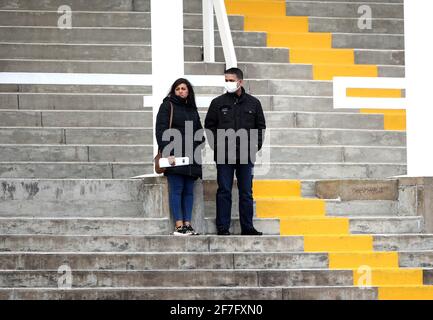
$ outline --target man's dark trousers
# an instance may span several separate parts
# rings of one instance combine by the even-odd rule
[[[231,220],[232,194],[232,190],[234,175],[235,173],[236,175],[239,193],[239,213],[240,217],[241,231],[247,232],[253,229],[253,197],[252,192],[253,170],[254,165],[251,163],[247,164],[217,164],[217,176],[218,188],[216,198],[217,207],[216,224],[218,231],[229,231]]]

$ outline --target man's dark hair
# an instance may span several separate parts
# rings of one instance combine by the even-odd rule
[[[187,79],[183,78],[180,78],[176,80],[172,85],[169,93],[168,96],[175,96],[175,89],[181,84],[185,84],[187,87],[189,92],[187,100],[188,99],[194,108],[195,107],[196,107],[195,93],[192,85]]]
[[[244,76],[242,70],[238,68],[231,68],[227,69],[224,73],[225,74],[237,75],[236,76],[239,80],[243,80],[244,78]]]

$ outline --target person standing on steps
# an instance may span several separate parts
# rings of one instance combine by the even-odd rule
[[[167,177],[169,190],[169,205],[175,221],[175,229],[173,234],[180,236],[197,234],[191,225],[193,204],[194,200],[194,183],[197,179],[202,177],[201,153],[199,150],[194,158],[195,150],[203,146],[204,138],[203,129],[196,104],[194,90],[190,82],[187,79],[181,78],[174,82],[168,95],[163,101],[157,115],[155,132],[159,150],[162,151],[162,157],[167,157],[172,167],[166,168],[164,175]],[[175,166],[175,157],[189,157],[191,164],[184,166]],[[201,139],[198,141],[193,140],[196,133],[199,135],[201,130]],[[170,148],[169,144],[174,144],[175,148]],[[188,144],[193,148],[187,148]],[[164,134],[171,137],[164,137]]]
[[[256,154],[262,147],[266,123],[262,107],[260,101],[254,97],[246,93],[243,87],[243,72],[237,68],[231,68],[225,71],[225,85],[227,92],[213,100],[210,105],[205,121],[205,127],[208,131],[207,134],[213,136],[208,138],[209,143],[214,152],[214,159],[216,163],[218,188],[216,198],[217,207],[216,218],[216,224],[218,235],[230,235],[229,229],[231,222],[232,192],[233,181],[236,174],[239,197],[239,211],[241,230],[241,235],[263,235],[253,227],[253,202],[252,191],[253,171]]]

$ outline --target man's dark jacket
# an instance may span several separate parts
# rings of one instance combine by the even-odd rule
[[[157,115],[155,132],[159,150],[163,151],[163,158],[173,154],[177,157],[189,157],[191,165],[185,166],[178,166],[167,168],[165,174],[177,174],[190,176],[196,178],[202,178],[201,153],[197,151],[199,159],[198,159],[192,154],[186,154],[185,142],[192,143],[194,152],[198,148],[202,149],[204,140],[204,134],[201,141],[193,141],[193,137],[186,137],[185,125],[186,121],[192,122],[194,136],[197,131],[203,129],[200,119],[198,111],[196,106],[192,104],[188,100],[175,96],[164,98]],[[162,141],[163,133],[169,128],[171,107],[170,102],[173,104],[173,112],[172,129],[176,129],[181,133],[182,139],[182,152],[175,155],[172,149],[169,153],[164,153],[164,149],[174,138],[172,137],[170,141]]]
[[[248,146],[248,162],[254,163],[256,158],[256,154],[262,147],[266,127],[266,123],[262,107],[259,100],[245,92],[244,87],[240,96],[235,93],[226,93],[214,99],[211,103],[205,121],[205,128],[211,131],[213,135],[213,139],[208,138],[211,147],[214,151],[214,160],[218,163],[217,153],[222,151],[221,145],[217,143],[217,129],[232,129],[236,132],[240,129],[246,129],[248,136],[248,140],[247,145],[250,146],[251,133],[251,129],[257,129],[257,144],[254,144],[251,150]],[[240,159],[244,160],[245,156],[241,157],[240,150],[240,141],[238,137],[236,140],[236,154],[228,155],[228,145],[229,141],[226,137],[225,148],[225,154],[224,161],[230,163],[235,160],[238,164]]]

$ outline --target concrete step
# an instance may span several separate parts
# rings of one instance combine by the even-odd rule
[[[65,128],[33,127],[0,127],[0,144],[102,144],[109,145],[114,143],[124,145],[152,144],[152,128],[77,128],[69,127]],[[286,146],[315,146],[319,145],[338,146],[344,145],[347,146],[354,145],[352,146],[404,147],[406,143],[406,133],[402,131],[369,130],[353,129],[319,129],[307,128],[273,129],[268,129],[271,144],[276,145],[283,141]]]
[[[364,300],[427,299],[432,299],[432,286],[415,287],[407,286],[362,288],[351,286],[320,286],[310,287],[254,288],[237,287],[233,288],[210,287],[194,288],[187,287],[169,288],[137,288],[131,289],[121,288],[88,288],[68,289],[46,288],[8,288],[0,289],[0,295],[1,299],[28,300],[101,300],[146,300],[150,299],[159,300],[274,300]]]
[[[433,250],[433,239],[432,235],[428,234],[410,234],[406,235],[374,235],[374,250],[381,251],[419,251],[423,252],[420,254],[422,257],[422,253]],[[407,263],[403,265],[409,266]],[[402,254],[399,255],[402,257]]]
[[[328,262],[327,255],[323,253],[304,253],[304,242],[302,236],[261,236],[259,242],[255,236],[205,236],[183,237],[153,235],[126,236],[52,235],[0,235],[0,251],[5,253],[10,252],[22,252],[28,254],[32,252],[62,252],[76,253],[107,252],[114,253],[118,252],[133,253],[141,252],[158,253],[169,252],[190,253],[194,252],[217,253],[231,253],[236,252],[243,253],[245,257],[254,252],[272,256],[276,252],[280,252],[282,257],[296,263],[311,265],[311,268],[326,267]],[[433,234],[375,234],[373,238],[374,251],[404,251],[408,258],[413,253],[419,252],[420,256],[433,250]],[[266,263],[260,265],[260,260],[253,267],[266,268]],[[254,262],[254,256],[249,260]],[[238,267],[245,267],[244,263]],[[282,268],[288,266],[283,264]],[[239,260],[240,255],[236,255]]]
[[[151,32],[149,28],[85,28],[59,29],[57,27],[0,27],[0,35],[2,42],[11,43],[63,43],[86,44],[138,44],[151,45]],[[232,35],[233,41],[235,46],[257,46],[266,47],[266,33],[237,31],[233,30]],[[203,45],[203,31],[199,29],[185,29],[184,36],[184,43],[187,45],[194,45],[198,46]],[[218,31],[215,31],[215,44],[221,46],[221,42]]]
[[[100,12],[78,11],[74,10],[72,24],[73,28],[92,27],[127,28],[151,28],[151,12]],[[14,11],[0,11],[0,25],[3,26],[57,26],[60,15],[55,11]],[[186,13],[184,16],[184,27],[188,29],[201,29],[203,25],[202,19],[202,15],[198,13]],[[243,30],[244,20],[242,16],[228,16],[231,30]],[[215,29],[218,30],[218,25],[215,18]]]
[[[312,80],[313,76],[312,65],[283,63],[259,63],[239,63],[238,67],[242,69],[244,73],[245,80],[252,79],[267,79],[265,80],[274,79],[297,79]],[[204,74],[219,75],[224,74],[225,68],[225,63],[187,63],[184,68],[188,74]]]
[[[44,289],[40,288],[26,288],[0,289],[0,298],[6,300],[6,299],[21,300],[59,300],[63,299],[74,300],[81,300],[85,299],[98,300],[113,300],[117,299],[134,300],[181,300],[185,299],[192,300],[275,300],[281,300],[283,295],[283,288],[275,288],[217,287],[187,288],[183,287],[173,288],[148,288],[121,289],[117,288],[104,288],[98,289],[94,288],[88,289],[83,288],[77,289],[62,289],[48,288]],[[356,289],[361,294],[365,295],[362,290]],[[344,297],[352,297],[346,294]]]
[[[3,70],[6,72],[32,72],[55,73],[106,73],[151,74],[152,70],[152,63],[149,61],[101,61],[81,60],[77,61],[65,60],[57,60],[11,59],[6,60],[0,60],[0,65],[4,66]],[[244,72],[246,79],[301,79],[310,80],[313,78],[311,65],[294,64],[284,63],[260,63],[248,64],[242,63],[238,65]],[[225,63],[217,63],[207,64],[200,62],[191,62],[185,64],[185,72],[189,75],[220,75],[224,73],[225,67]]]
[[[70,162],[0,162],[0,178],[23,178],[36,179],[40,178],[57,179],[66,179],[70,178],[79,179],[126,179],[140,175],[153,173],[153,163],[126,163],[118,162],[114,163]],[[358,179],[371,178],[386,178],[394,176],[405,175],[407,171],[406,164],[368,163],[359,164],[343,163],[269,163],[263,164],[256,164],[255,171],[255,176],[259,179],[333,179],[360,178]],[[203,178],[207,180],[216,179],[216,170],[213,164],[204,166]]]
[[[113,111],[109,110],[87,111],[81,111],[46,110],[40,111],[4,110],[0,110],[0,126],[7,127],[15,126],[42,127],[152,127],[152,113],[149,111]],[[383,129],[383,119],[384,115],[378,114],[336,113],[319,113],[271,111],[272,112],[265,112],[267,127],[272,128],[330,128],[353,129],[374,129],[378,130]],[[201,119],[205,119],[207,112],[199,111]]]
[[[273,111],[268,113],[265,112],[267,127],[274,128],[330,128],[353,129],[366,129],[377,130],[383,129],[383,115],[377,114],[342,113],[326,113],[312,112],[308,113],[296,112],[291,112]]]
[[[15,128],[0,128],[0,141],[4,144],[10,143],[15,144],[63,144],[67,143],[76,144],[94,143],[103,144],[109,144],[113,143],[126,145],[143,144],[149,144],[153,143],[152,134],[152,128],[64,128],[35,128],[17,127]]]
[[[4,93],[0,95],[0,109],[41,110],[145,110],[151,107],[144,106],[143,95],[132,95],[125,94],[121,95],[111,94],[109,96],[98,94],[94,95],[90,94],[75,95],[67,94],[48,94],[44,95],[32,94],[10,94]],[[268,111],[290,111],[313,112],[330,112],[359,113],[359,110],[353,109],[334,109],[332,97],[287,96],[259,95],[255,95],[261,102],[263,110]],[[198,94],[196,98],[199,108],[208,108],[212,99],[217,96],[213,95]]]
[[[78,61],[62,60],[37,60],[31,59],[19,60],[15,59],[13,60],[0,60],[0,65],[4,65],[4,72],[23,72],[68,73],[72,72],[81,73],[124,73],[151,74],[152,70],[152,63],[149,61],[98,61],[82,60]],[[241,63],[237,66],[243,70],[246,78],[257,79],[300,79],[311,80],[313,77],[312,66],[308,65],[283,63]],[[185,64],[185,73],[189,75],[224,75],[225,63],[214,63],[190,62]]]
[[[74,271],[72,287],[77,288],[87,288],[116,287],[120,288],[133,287],[219,287],[245,287],[306,286],[327,285],[332,286],[353,285],[353,272],[349,270],[304,270],[270,271],[235,270],[198,270],[190,271],[186,270],[154,271]],[[0,287],[6,288],[23,287],[58,288],[59,274],[55,271],[0,271]]]
[[[4,162],[0,164],[0,178],[31,178],[67,179],[71,178],[78,179],[116,179],[121,178],[126,179],[135,176],[153,173],[153,163],[141,163],[127,164],[118,163],[114,164],[110,163],[72,163],[38,162],[40,163],[32,162],[23,163],[11,162]]]
[[[178,270],[201,269],[234,269],[234,253],[228,253],[145,253],[141,252],[127,253],[110,253],[106,252],[98,253],[70,253],[66,254],[56,253],[19,253],[12,252],[8,253],[0,253],[0,270],[56,270],[59,266],[67,264],[73,270],[121,270],[125,271],[130,270]]]
[[[273,236],[265,235],[260,237],[260,241],[254,236],[204,236],[184,237],[155,235],[121,236],[96,236],[76,235],[72,236],[62,235],[0,235],[0,252],[68,252],[72,253],[79,252],[151,252],[159,254],[163,252],[180,252],[184,253],[201,252],[208,252],[213,253],[224,252],[228,253],[233,252],[261,252],[265,253],[270,251],[275,252],[303,252],[303,238],[295,236]],[[321,259],[315,259],[316,264]],[[318,257],[324,257],[320,253]]]
[[[141,161],[146,159],[150,162],[153,158],[153,145],[137,145],[133,146],[113,145],[94,145],[90,146],[82,145],[30,145],[25,146],[19,145],[0,145],[0,162],[15,161],[38,161],[83,162],[87,161],[94,162],[102,161],[125,162],[129,161],[134,162]]]
[[[340,2],[319,2],[315,1],[311,2],[303,1],[286,1],[286,12],[288,16],[304,16],[327,17],[359,18],[358,8],[360,7],[360,3]],[[395,18],[402,19],[404,10],[402,3],[368,3],[371,9],[375,18]]]
[[[68,5],[74,8],[74,10],[87,11],[150,11],[150,0],[141,0],[137,1],[129,0],[107,1],[100,1],[90,4],[84,0],[69,0],[65,1],[61,0],[50,0],[39,3],[40,2],[24,2],[17,0],[2,0],[0,3],[0,9],[5,10],[46,10],[57,11],[58,8],[63,5]],[[192,1],[195,5],[198,1]],[[185,4],[189,3],[185,0]]]
[[[128,12],[132,11],[141,12],[150,12],[150,0],[127,0],[105,1],[100,1],[90,4],[84,0],[48,0],[41,3],[23,3],[18,0],[2,0],[0,3],[0,9],[5,10],[32,10],[55,11],[62,5],[67,5],[78,11],[94,11],[98,12],[103,11],[118,11],[122,12],[124,11]],[[184,0],[183,4],[185,12],[192,13],[202,13],[202,2],[199,0]]]
[[[372,25],[372,29],[360,29],[358,25],[359,17],[359,13],[356,18],[347,18],[325,17],[317,17],[309,16],[309,32],[324,32],[347,33],[368,33],[391,34],[404,34],[404,19],[398,19],[394,18],[382,19],[375,17],[373,12],[373,18],[371,21]]]
[[[142,95],[151,94],[151,86],[133,86],[93,85],[56,85],[34,84],[22,84],[18,85],[12,84],[0,84],[0,90],[5,93],[22,93],[20,94],[30,93],[81,93],[79,94],[85,93],[102,94],[100,93],[111,94],[140,94]]]
[[[269,130],[271,139],[271,143],[276,144],[280,141],[284,141],[284,145],[319,145],[372,146],[404,146],[406,143],[406,136],[405,132],[397,131],[369,130],[347,129],[305,129],[297,128],[295,129],[273,129]]]
[[[50,217],[46,218],[0,218],[0,234],[38,234],[53,235],[57,234],[74,235],[145,235],[168,234],[172,232],[168,218],[70,218],[55,218]],[[266,234],[279,234],[279,223],[278,219],[255,219],[255,226],[260,229]],[[212,234],[216,233],[214,222],[209,219],[207,221],[207,233]],[[233,219],[232,226],[233,233],[240,234],[240,227],[238,219]]]
[[[400,50],[404,49],[404,35],[377,34],[366,34],[344,33],[332,33],[332,48],[344,48],[367,49],[377,49]]]
[[[408,168],[403,164],[374,164],[370,163],[358,164],[352,164],[346,163],[342,164],[330,163],[314,163],[316,164],[300,163],[285,164],[283,163],[264,163],[262,164],[256,163],[254,174],[256,179],[297,179],[301,180],[320,179],[347,179],[352,178],[356,179],[373,178],[387,178],[406,174]],[[206,166],[204,172],[204,180],[216,179],[216,171],[214,166]]]
[[[64,93],[54,94],[36,94],[28,93],[24,94],[4,93],[0,93],[0,109],[47,110],[96,110],[100,109],[109,110],[144,110],[143,94],[90,94],[86,93],[80,94],[68,94]]]
[[[151,46],[142,44],[132,45],[90,45],[68,44],[67,43],[59,44],[29,43],[0,43],[0,59],[21,59],[44,60],[91,60],[97,62],[94,60],[127,61],[151,61]],[[12,64],[12,61],[7,62]]]
[[[382,147],[378,148],[366,147],[332,147],[328,146],[324,147],[291,147],[284,145],[279,146],[274,146],[266,147],[258,155],[269,152],[271,162],[283,163],[293,162],[318,163],[324,163],[328,162],[333,163],[341,162],[358,163],[363,163],[367,162],[374,163],[406,163],[406,148]]]
[[[362,200],[346,201],[330,200],[326,200],[326,211],[328,216],[346,216],[350,214],[352,216],[387,216],[394,217],[399,215],[398,208],[398,201],[392,200]]]
[[[168,218],[137,218],[133,219],[109,218],[21,218],[17,219],[11,218],[0,218],[0,233],[5,234],[51,234],[80,235],[84,234],[91,235],[122,235],[167,234],[171,231]]]
[[[152,67],[150,62],[144,61],[92,61],[50,60],[18,59],[20,60],[0,60],[0,67],[5,72],[29,72],[52,73],[93,73],[138,74],[152,74]]]
[[[0,145],[0,162],[10,162],[15,161],[22,162],[42,162],[46,161],[59,162],[129,162],[152,161],[153,157],[153,145],[133,145],[129,146],[117,145],[27,145]],[[307,163],[328,163],[347,162],[351,163],[376,162],[381,163],[385,162],[392,163],[406,163],[406,148],[384,147],[379,148],[365,147],[354,147],[320,146],[316,147],[310,146],[267,146],[258,154],[269,153],[271,162],[297,163],[303,161]],[[206,146],[206,152],[211,152],[210,146]]]
[[[355,52],[355,62],[358,64],[366,64],[389,65],[405,65],[405,54],[403,50],[376,50],[360,49],[356,49]]]
[[[422,233],[424,229],[423,224],[423,218],[418,216],[414,217],[349,217],[350,229],[351,234],[406,234]]]
[[[253,95],[287,95],[310,96],[318,96],[323,97],[325,96],[332,97],[333,95],[332,81],[297,80],[250,80],[247,81],[245,88]]]
[[[166,217],[167,213],[164,205],[164,186],[166,182],[164,178],[148,178],[137,180],[20,180],[1,180],[2,190],[0,198],[1,205],[0,216],[5,217],[99,217],[148,218],[159,218]]]
[[[36,111],[8,111],[0,110],[0,126],[32,126],[65,127],[146,127],[152,127],[152,113],[149,111],[44,111],[40,112]]]
[[[405,67],[403,66],[378,66],[378,76],[381,77],[392,77],[396,78],[397,77],[404,78],[405,76]]]
[[[410,268],[431,268],[433,265],[433,251],[419,251],[417,252],[400,252],[399,257],[400,265]],[[427,272],[429,273],[424,274],[424,279],[427,284],[433,284],[431,271]]]
[[[85,45],[66,43],[57,44],[43,43],[10,43],[0,42],[0,59],[25,59],[78,60],[115,60],[126,61],[130,60],[134,61],[138,60],[147,61],[151,61],[151,46],[147,44],[118,45],[114,44],[89,44]],[[237,57],[240,62],[250,61],[275,62],[287,63],[289,56],[289,50],[285,48],[249,47],[235,47]],[[203,53],[202,46],[195,46],[187,45],[184,52],[186,61],[203,61],[202,57]],[[225,62],[222,47],[216,46],[215,57],[217,62]]]
[[[250,79],[245,80],[245,86],[246,91],[254,95],[289,95],[321,97],[333,97],[333,92],[332,81],[301,80],[285,79]],[[109,94],[139,94],[146,95],[151,93],[151,86],[120,86],[82,85],[45,85],[27,84],[19,85],[7,84],[5,85],[0,85],[1,92],[6,93],[18,93],[23,94],[30,93],[34,94],[36,93],[93,94]],[[218,95],[224,92],[223,88],[195,86],[195,91],[197,94]],[[286,64],[286,70],[297,70],[301,72],[309,70],[310,66]],[[265,69],[265,66],[257,67],[250,67],[251,73],[260,72],[260,68]],[[195,65],[201,68],[201,63]]]
[[[262,232],[267,235],[280,235],[280,226],[279,219],[264,219],[254,218],[254,227],[258,230]],[[217,234],[216,224],[215,217],[205,217],[206,234]],[[230,232],[233,234],[241,234],[241,230],[239,217],[233,216],[231,222]]]

